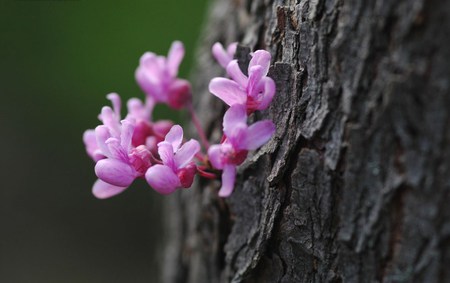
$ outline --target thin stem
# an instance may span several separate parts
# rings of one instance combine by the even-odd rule
[[[189,103],[187,107],[191,115],[191,118],[194,125],[197,131],[201,141],[206,150],[208,150],[210,146],[202,127],[196,115],[193,107],[191,103]]]
[[[205,178],[210,179],[217,179],[218,176],[215,173],[207,172],[199,168],[197,168],[197,171],[199,175]]]

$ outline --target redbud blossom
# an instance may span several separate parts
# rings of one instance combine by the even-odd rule
[[[208,151],[209,160],[213,166],[217,169],[223,170],[222,177],[222,186],[219,192],[219,196],[223,197],[227,197],[233,192],[236,174],[236,166],[241,164],[245,159],[249,150],[254,150],[265,144],[271,137],[275,131],[275,127],[272,121],[269,120],[259,121],[247,127],[247,116],[245,106],[237,104],[230,107],[225,114],[223,122],[223,130],[226,138],[221,144],[211,146]]]
[[[135,76],[138,84],[147,96],[156,102],[161,103],[165,103],[175,109],[182,109],[187,103],[191,101],[191,86],[189,82],[183,79],[177,78],[179,66],[184,56],[184,48],[182,43],[178,41],[174,41],[170,49],[167,58],[163,56],[159,56],[151,52],[146,52],[140,59],[140,63],[136,71]]]
[[[271,56],[269,52],[263,50],[259,50],[254,52],[249,64],[248,71],[249,76],[244,75],[240,69],[237,60],[232,60],[227,66],[227,72],[231,79],[218,77],[211,80],[209,87],[210,92],[221,99],[230,106],[237,104],[245,105],[246,109],[249,114],[257,110],[263,110],[267,108],[272,100],[275,93],[275,85],[274,80],[267,76],[270,64]]]
[[[196,172],[196,166],[192,159],[200,150],[200,146],[197,140],[192,139],[182,145],[183,135],[183,129],[178,125],[174,125],[166,136],[164,141],[158,144],[158,152],[163,164],[158,164],[149,168],[145,175],[147,182],[158,192],[162,194],[170,194],[180,187],[187,188],[191,186]]]
[[[135,148],[131,144],[135,121],[130,118],[122,121],[119,130],[119,135],[113,136],[109,128],[105,125],[98,126],[95,130],[98,144],[103,154],[106,158],[98,161],[95,166],[95,172],[98,178],[105,183],[109,184],[110,186],[98,182],[94,185],[93,192],[97,197],[111,196],[115,195],[114,192],[120,193],[122,190],[117,188],[127,188],[137,177],[142,177],[151,165],[150,158],[151,154],[144,145],[139,146]]]

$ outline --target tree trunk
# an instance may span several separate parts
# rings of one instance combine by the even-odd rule
[[[163,282],[450,282],[450,49],[446,41],[450,38],[450,2],[417,0],[290,0],[216,0],[210,12],[207,28],[197,58],[199,62],[195,74],[195,97],[200,115],[212,142],[219,142],[224,104],[207,92],[209,80],[224,73],[210,55],[210,48],[215,41],[229,43],[235,41],[252,49],[266,49],[273,55],[270,76],[276,81],[277,92],[271,107],[264,112],[255,114],[251,119],[271,118],[277,126],[276,136],[239,167],[236,188],[231,198],[223,199],[216,196],[220,183],[199,180],[194,188],[170,197],[168,208],[168,241]],[[248,49],[240,47],[237,55],[244,65],[248,57]]]

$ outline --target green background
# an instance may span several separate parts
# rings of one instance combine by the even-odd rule
[[[81,139],[83,131],[98,124],[97,116],[102,106],[109,104],[104,95],[110,92],[118,92],[124,100],[130,97],[144,97],[133,79],[140,55],[149,50],[165,55],[172,41],[177,39],[184,42],[187,54],[181,68],[181,77],[187,77],[193,59],[193,53],[207,6],[207,0],[149,1],[97,1],[93,0],[51,1],[34,0],[22,1],[0,0],[0,93],[1,97],[0,128],[1,169],[0,190],[0,282],[158,282],[163,254],[161,249],[163,236],[161,213],[161,203],[164,197],[153,191],[140,179],[120,196],[107,200],[97,200],[91,194],[91,187],[96,178],[93,169],[93,163],[87,156]],[[172,115],[166,108],[159,108],[158,114],[165,117]]]

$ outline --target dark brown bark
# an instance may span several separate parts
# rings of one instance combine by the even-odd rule
[[[271,108],[255,115],[252,119],[272,118],[277,126],[276,136],[270,143],[256,152],[240,167],[235,193],[228,199],[217,198],[219,183],[199,181],[193,189],[181,192],[170,200],[169,241],[165,264],[164,282],[450,282],[450,49],[447,42],[450,37],[450,2],[415,0],[380,0],[376,1],[310,0],[292,1],[272,0],[218,0],[214,4],[209,17],[207,30],[198,55],[200,62],[195,74],[197,106],[213,142],[220,138],[221,116],[225,108],[222,103],[206,91],[211,77],[224,74],[213,61],[208,50],[215,41],[229,42],[236,41],[253,49],[267,49],[274,56],[270,74],[277,83],[277,93]],[[240,48],[238,56],[246,58],[246,48]]]

